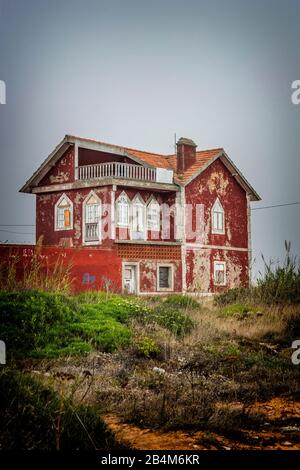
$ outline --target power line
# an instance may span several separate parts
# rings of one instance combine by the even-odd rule
[[[34,235],[34,233],[19,232],[12,231],[6,230],[1,229],[0,232],[10,233],[13,234],[28,235]]]
[[[36,225],[22,224],[0,224],[1,227],[33,227]]]
[[[252,211],[259,210],[274,208],[278,207],[282,207],[294,205],[298,205],[300,204],[300,200],[299,202],[294,202],[282,204],[273,205],[261,207],[253,208],[251,208]]]

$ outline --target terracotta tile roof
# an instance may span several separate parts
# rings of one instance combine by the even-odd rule
[[[221,153],[223,149],[221,148],[199,151],[196,152],[196,162],[181,175],[176,175],[176,155],[165,155],[122,146],[111,144],[105,142],[73,136],[67,136],[86,142],[93,142],[97,144],[101,144],[113,148],[118,148],[125,151],[130,155],[139,159],[149,165],[167,169],[173,169],[175,177],[179,182],[185,182],[196,173],[211,160]]]

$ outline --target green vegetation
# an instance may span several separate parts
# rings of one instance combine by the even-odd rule
[[[147,336],[143,336],[142,338],[138,340],[136,344],[137,350],[143,357],[147,358],[154,357],[158,354],[160,353],[160,348],[154,339],[151,338]]]
[[[291,254],[291,246],[290,242],[285,242],[285,247],[286,253],[285,258],[282,264],[273,262],[271,259],[268,263],[262,255],[264,266],[264,272],[257,281],[257,285],[249,288],[240,288],[230,289],[216,296],[215,299],[216,304],[220,307],[234,303],[243,302],[249,302],[253,304],[282,305],[296,305],[300,303],[300,267],[299,260]]]
[[[235,303],[222,307],[219,313],[222,316],[230,316],[232,315],[241,316],[249,314],[255,313],[258,311],[258,307],[254,307],[248,304],[239,303]]]
[[[164,302],[166,306],[167,305],[171,307],[183,309],[199,309],[201,306],[197,300],[196,300],[192,297],[187,295],[177,294],[172,294],[167,297]]]
[[[132,337],[131,320],[134,319],[145,324],[156,323],[168,329],[175,334],[181,336],[191,331],[194,325],[193,321],[179,309],[172,307],[165,303],[156,308],[149,308],[141,300],[131,297],[100,293],[86,293],[75,296],[39,291],[28,291],[12,292],[2,291],[0,295],[0,338],[6,342],[8,349],[8,355],[16,357],[55,357],[63,355],[82,355],[96,349],[107,353],[129,345]]]
[[[81,405],[76,405],[69,399],[60,398],[54,391],[45,387],[30,377],[15,370],[6,368],[0,371],[0,450],[7,450],[92,450],[96,449],[107,450],[118,448],[113,435],[107,428],[94,409]]]

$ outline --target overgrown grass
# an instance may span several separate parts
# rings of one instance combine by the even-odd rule
[[[66,264],[63,258],[59,256],[53,265],[47,264],[41,260],[41,240],[39,240],[33,251],[33,255],[28,257],[25,263],[16,252],[12,251],[10,254],[9,259],[0,263],[0,290],[4,290],[9,292],[17,290],[25,290],[32,289],[51,292],[69,293],[72,289],[73,280],[71,276],[71,272],[72,266],[70,262]]]
[[[171,307],[183,309],[199,309],[202,307],[201,306],[197,300],[196,300],[192,297],[188,295],[177,294],[173,294],[168,296],[167,296],[164,302],[166,306],[167,305]]]
[[[285,242],[285,248],[286,254],[283,263],[276,263],[271,260],[268,263],[262,255],[264,266],[264,272],[260,273],[260,277],[257,281],[257,285],[250,288],[240,288],[230,289],[216,296],[215,301],[218,306],[223,306],[235,303],[249,302],[253,304],[266,304],[270,305],[274,304],[283,305],[295,305],[300,303],[300,266],[298,258],[291,254],[291,246],[290,242]]]
[[[56,357],[62,355],[74,355],[85,354],[93,350],[112,352],[119,348],[124,348],[130,344],[132,336],[131,319],[135,319],[143,324],[156,323],[168,329],[176,335],[181,336],[191,331],[194,325],[193,321],[180,310],[163,303],[161,307],[149,308],[140,300],[133,297],[123,297],[118,295],[98,293],[87,293],[74,296],[70,296],[63,294],[37,291],[5,292],[0,292],[0,337],[6,344],[9,357]]]
[[[6,368],[0,371],[0,450],[93,450],[97,449],[106,450],[114,449],[118,447],[112,434],[93,408],[81,405],[76,405],[69,399],[64,399],[58,396],[53,390],[46,388],[31,377],[14,370]]]

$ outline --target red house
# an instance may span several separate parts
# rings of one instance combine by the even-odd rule
[[[85,273],[99,289],[106,258],[117,260],[117,264],[112,265],[111,276],[118,288],[133,293],[142,294],[174,292],[188,292],[211,293],[230,287],[249,284],[251,272],[250,202],[261,199],[222,148],[197,151],[195,142],[186,138],[179,138],[176,155],[162,155],[67,135],[19,191],[36,195],[36,238],[43,236],[43,244],[47,246],[64,247],[68,253],[75,253],[74,260],[94,256],[95,262],[92,273]]]

